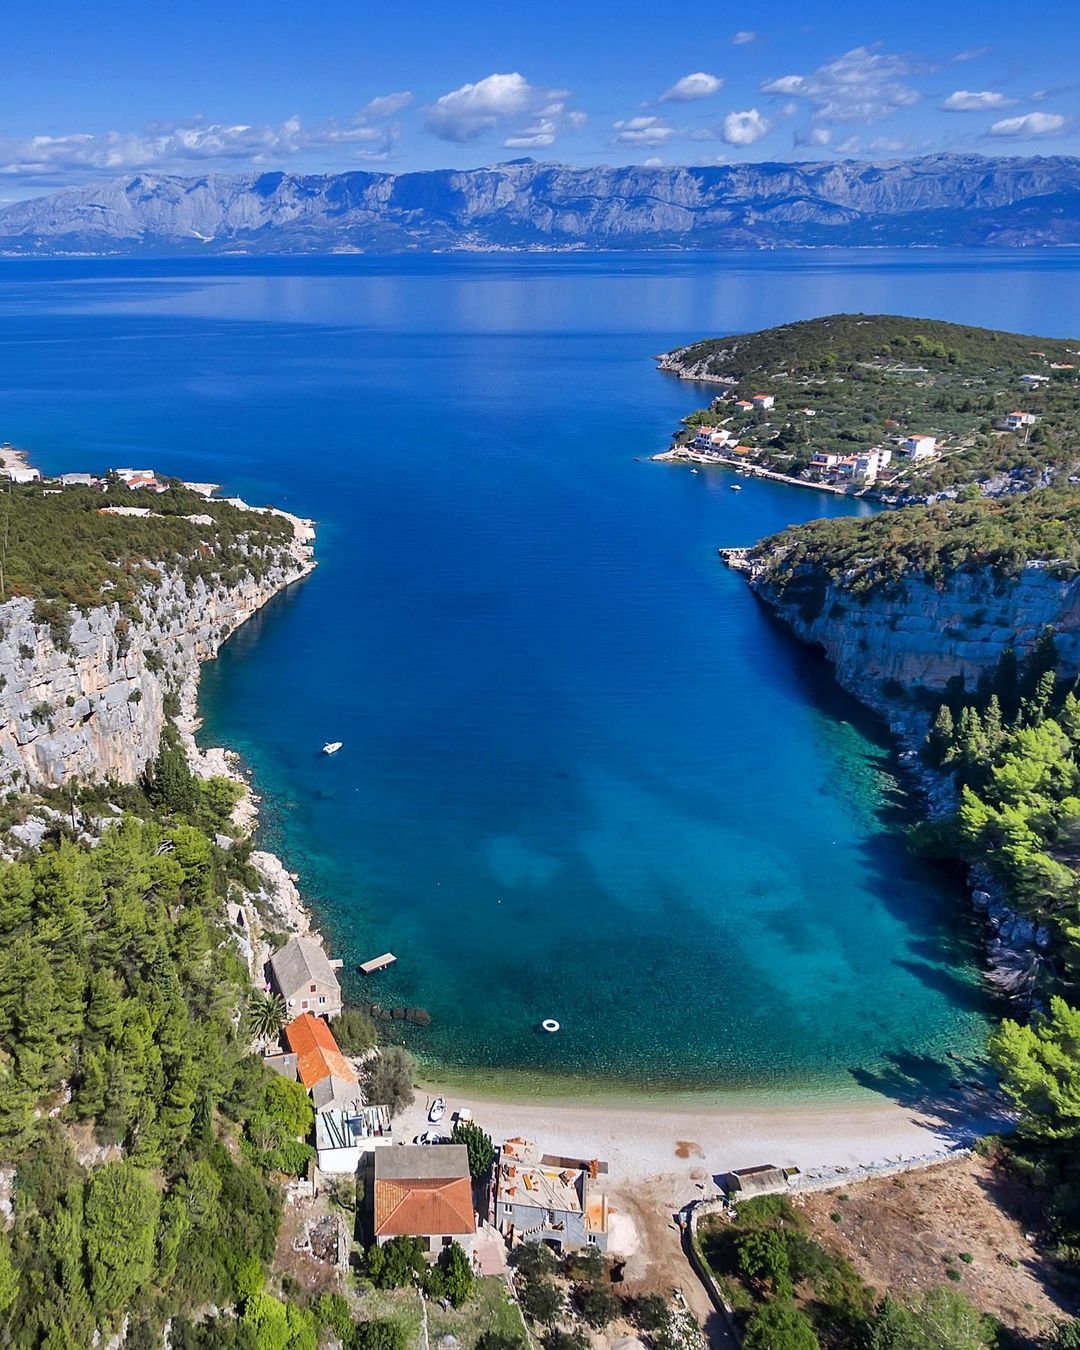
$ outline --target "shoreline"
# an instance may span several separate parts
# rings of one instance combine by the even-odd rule
[[[736,470],[741,473],[774,481],[787,485],[859,500],[878,500],[868,492],[850,492],[845,488],[830,484],[811,482],[764,468],[751,462],[730,459],[712,452],[696,451],[680,446],[659,453],[651,457],[654,462],[675,463],[690,463]]]
[[[612,1189],[628,1183],[653,1186],[671,1202],[686,1203],[725,1171],[766,1162],[800,1169],[804,1186],[928,1165],[968,1149],[978,1136],[1010,1126],[999,1104],[982,1091],[951,1095],[947,1100],[908,1106],[863,1089],[862,1097],[795,1087],[755,1101],[753,1089],[695,1102],[693,1092],[661,1096],[620,1092],[616,1102],[602,1093],[577,1099],[523,1093],[480,1085],[474,1093],[460,1070],[440,1082],[440,1068],[417,1066],[416,1101],[395,1120],[395,1135],[404,1142],[427,1130],[427,1106],[434,1095],[446,1096],[450,1112],[467,1105],[496,1143],[522,1134],[537,1139],[547,1151],[582,1157],[603,1156],[611,1165]],[[306,934],[327,946],[317,918],[296,887],[297,877],[277,854],[257,848],[251,858],[263,885],[245,904],[245,936],[241,942],[255,987],[261,989],[270,931]],[[178,726],[194,772],[202,776],[225,776],[245,788],[232,819],[245,838],[255,837],[259,827],[259,799],[235,750],[198,746],[200,665],[183,688]],[[299,543],[310,525],[293,517]],[[295,581],[315,570],[313,561]]]

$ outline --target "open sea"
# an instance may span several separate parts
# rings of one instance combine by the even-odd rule
[[[716,558],[716,546],[747,544],[792,522],[868,508],[806,490],[755,481],[646,462],[709,391],[655,372],[651,356],[682,341],[836,311],[901,312],[1057,335],[1075,333],[1080,303],[1078,252],[772,252],[749,255],[519,255],[398,258],[6,261],[0,267],[0,436],[28,449],[44,471],[152,466],[317,519],[319,570],[241,630],[203,674],[204,742],[239,749],[263,798],[262,844],[282,852],[346,968],[389,949],[399,964],[370,980],[346,974],[351,996],[428,1009],[434,1022],[406,1036],[429,1070],[487,1089],[524,1094],[838,1095],[933,1078],[950,1054],[978,1055],[990,1010],[979,988],[977,938],[954,880],[907,855],[902,830],[910,811],[880,728],[834,686],[823,660],[796,644]],[[326,740],[345,742],[333,759],[318,753]],[[559,1019],[559,1035],[538,1032],[542,1018]]]

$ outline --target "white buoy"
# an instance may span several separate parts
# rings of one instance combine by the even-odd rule
[[[560,1031],[560,1023],[554,1019],[545,1019],[541,1024],[543,1030],[548,1033],[554,1033]]]

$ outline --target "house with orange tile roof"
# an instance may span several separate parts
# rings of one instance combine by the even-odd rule
[[[466,1146],[447,1144],[428,1146],[408,1145],[374,1149],[369,1156],[371,1183],[368,1188],[373,1211],[372,1233],[375,1241],[381,1245],[398,1236],[419,1237],[432,1257],[455,1241],[471,1252],[478,1231]]]
[[[296,1056],[297,1076],[311,1095],[317,1111],[342,1109],[360,1103],[361,1095],[357,1075],[342,1053],[327,1022],[307,1011],[284,1027],[284,1035],[289,1052]]]

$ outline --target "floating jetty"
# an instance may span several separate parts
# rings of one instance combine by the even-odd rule
[[[387,952],[383,954],[359,965],[359,971],[365,975],[375,973],[388,967],[396,962],[397,958],[393,953]]]

